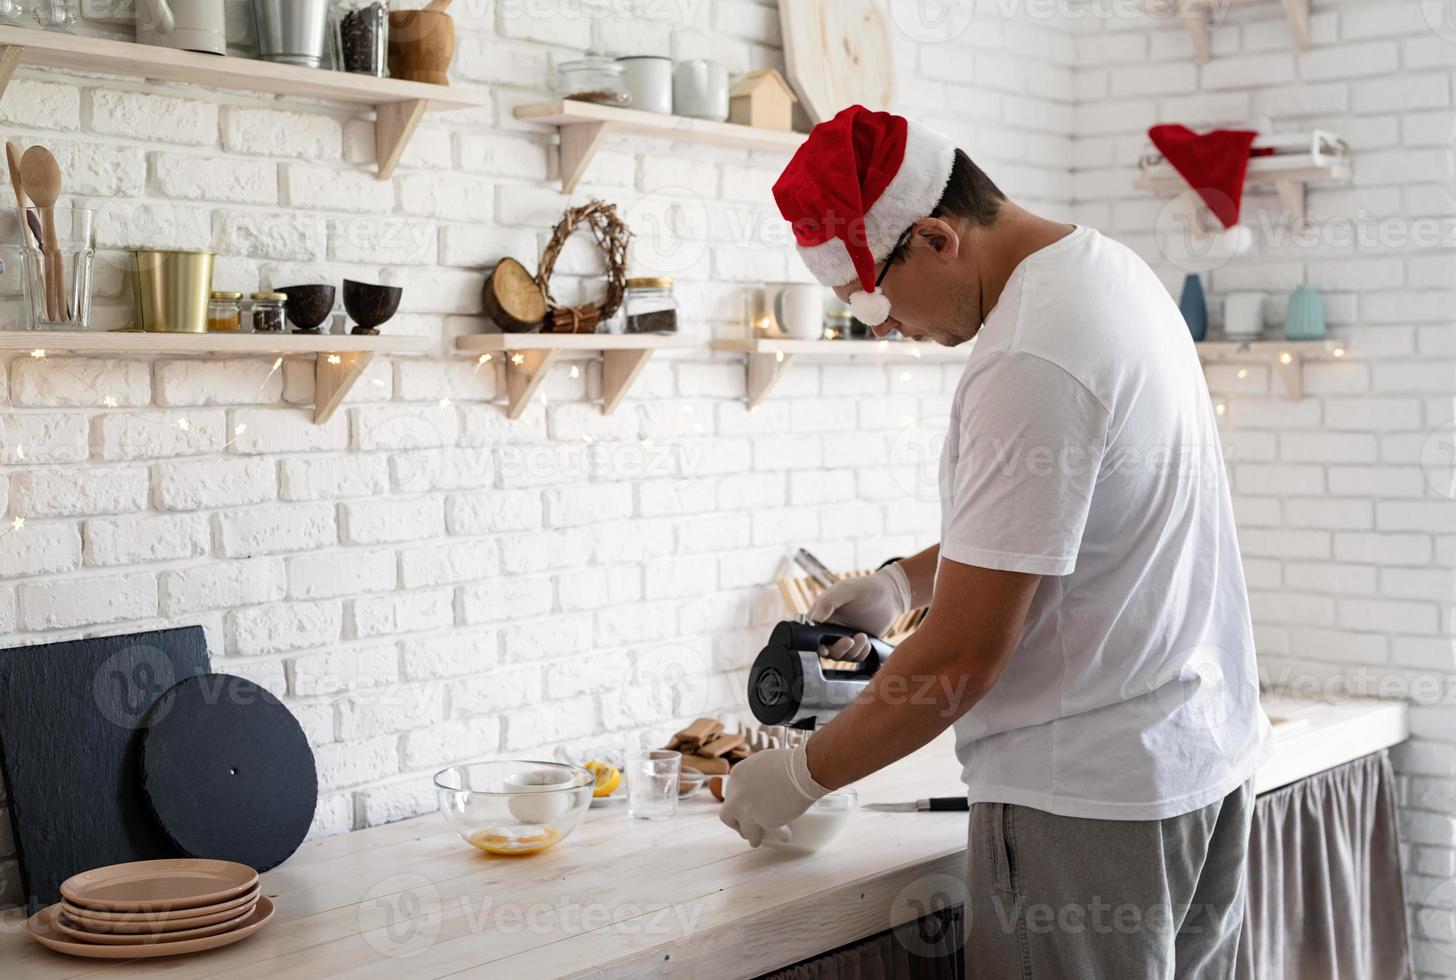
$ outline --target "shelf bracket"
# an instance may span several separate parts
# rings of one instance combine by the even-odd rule
[[[607,416],[613,413],[653,353],[651,349],[604,350],[602,377],[603,394],[602,413]]]
[[[1309,0],[1283,0],[1283,6],[1286,18],[1298,50],[1304,52],[1311,51],[1311,42],[1309,26]]]
[[[0,98],[7,88],[13,74],[20,62],[24,48],[18,45],[0,46]]]
[[[1274,356],[1273,361],[1283,384],[1287,398],[1298,401],[1303,399],[1303,358],[1297,354],[1286,353]]]
[[[1180,14],[1192,45],[1197,63],[1206,64],[1213,59],[1210,18],[1211,12],[1205,3],[1196,1],[1186,5]]]
[[[793,362],[795,355],[777,352],[773,353],[752,353],[748,355],[747,365],[748,409],[755,409],[769,393],[786,370]]]
[[[566,124],[560,128],[560,143],[559,158],[562,192],[568,194],[574,190],[590,164],[606,135],[607,122]]]
[[[505,356],[505,369],[508,397],[508,417],[514,421],[522,416],[560,352],[556,349],[538,350],[506,351]]]
[[[345,397],[364,372],[375,356],[373,352],[352,352],[348,353],[316,353],[315,386],[315,423],[321,424],[329,421]]]
[[[1292,180],[1278,180],[1275,185],[1282,207],[1291,217],[1293,230],[1300,231],[1304,229],[1306,224],[1306,187],[1302,181]]]
[[[428,100],[419,99],[395,103],[383,103],[376,106],[376,153],[379,179],[384,180],[392,176],[406,147],[418,126],[428,106]]]

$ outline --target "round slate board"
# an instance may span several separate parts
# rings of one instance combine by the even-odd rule
[[[299,722],[276,697],[245,678],[221,674],[208,674],[183,681],[168,690],[153,707],[142,744],[142,780],[144,796],[167,835],[190,857],[237,861],[264,872],[288,858],[303,841],[312,820],[317,800],[317,780],[313,755]]]

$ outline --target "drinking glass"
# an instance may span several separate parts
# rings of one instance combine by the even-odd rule
[[[27,208],[26,217],[27,227],[21,230],[20,242],[25,268],[24,282],[29,328],[88,330],[92,296],[92,278],[95,255],[95,210],[79,208],[52,208],[55,243],[45,243],[46,225],[43,212],[37,208]]]
[[[628,812],[630,817],[637,819],[664,819],[674,817],[677,811],[681,753],[672,750],[646,749],[629,753],[627,774],[628,786]]]

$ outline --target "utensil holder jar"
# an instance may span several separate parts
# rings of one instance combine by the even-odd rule
[[[23,289],[28,328],[51,330],[84,330],[89,328],[92,297],[93,269],[95,258],[95,211],[90,209],[53,208],[55,239],[53,250],[39,247],[33,229],[44,229],[41,209],[28,207],[21,249],[24,270]]]

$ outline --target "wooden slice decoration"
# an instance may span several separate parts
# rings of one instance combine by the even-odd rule
[[[890,32],[884,14],[876,0],[778,0],[788,77],[811,121],[817,123],[831,118],[840,110],[859,103],[873,110],[889,110],[894,95],[893,66]]]
[[[159,823],[181,850],[194,857],[236,861],[262,871],[280,864],[301,845],[312,821],[317,799],[316,769],[310,745],[298,721],[276,697],[250,681],[230,675],[208,674],[180,683],[168,691],[152,709],[157,718],[144,735],[141,761],[143,790]]]
[[[519,261],[513,258],[506,258],[498,262],[486,280],[483,296],[484,311],[501,330],[512,333],[532,332],[538,329],[547,315],[547,301],[544,289]]]

